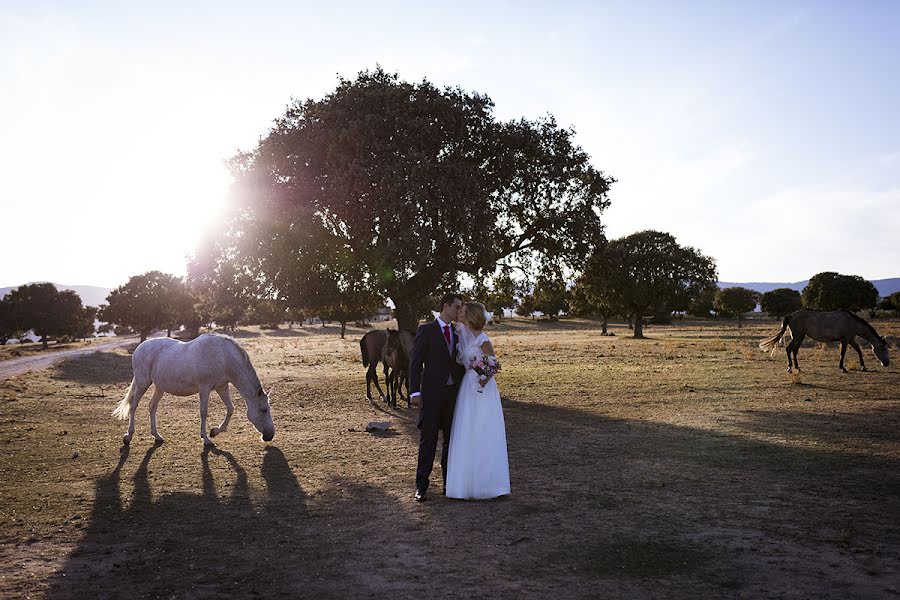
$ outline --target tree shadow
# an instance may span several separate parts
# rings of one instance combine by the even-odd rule
[[[95,487],[95,503],[84,537],[51,582],[49,593],[50,598],[125,597],[270,597],[276,595],[303,596],[305,586],[317,576],[301,561],[309,552],[293,550],[294,544],[306,542],[305,522],[307,498],[283,453],[276,447],[268,446],[259,472],[265,484],[265,497],[257,503],[246,472],[231,453],[211,446],[201,453],[202,473],[202,493],[175,492],[153,497],[150,461],[160,446],[156,444],[147,450],[133,476],[133,489],[130,498],[123,497],[120,480],[130,449],[124,446],[118,463],[110,474],[97,480]],[[222,479],[222,470],[232,476],[217,482],[217,476]],[[268,576],[274,568],[280,577]]]
[[[878,408],[872,410],[849,413],[812,413],[793,411],[772,411],[756,410],[735,415],[731,422],[744,430],[773,435],[814,439],[821,443],[842,445],[857,442],[873,442],[900,445],[900,416],[895,408]]]
[[[884,594],[889,580],[900,575],[900,529],[896,527],[900,503],[900,461],[871,454],[810,449],[696,428],[607,417],[594,411],[504,398],[512,489],[510,499],[498,502],[461,502],[437,498],[443,509],[429,511],[449,537],[448,545],[459,544],[476,549],[482,544],[502,547],[502,558],[480,554],[480,560],[494,561],[499,580],[517,580],[539,597],[548,585],[575,597],[744,597],[777,596],[819,597],[876,596]],[[884,427],[870,430],[871,439],[898,439]],[[479,523],[485,533],[458,533],[463,523]],[[431,483],[439,482],[439,468],[436,464]],[[409,427],[406,432],[414,438],[418,432]]]
[[[63,361],[54,366],[51,377],[57,380],[71,381],[76,383],[97,385],[116,384],[128,381],[132,378],[132,361],[130,356],[112,352],[95,352],[88,354],[74,357]]]

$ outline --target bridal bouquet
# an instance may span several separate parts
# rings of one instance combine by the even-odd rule
[[[478,374],[480,387],[476,390],[479,393],[483,393],[482,389],[486,384],[489,378],[495,376],[501,369],[500,363],[496,356],[492,355],[483,354],[474,357],[470,365],[471,369]]]

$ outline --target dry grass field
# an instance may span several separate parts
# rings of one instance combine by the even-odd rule
[[[616,337],[601,337],[596,323],[578,320],[549,323],[514,319],[489,329],[505,366],[498,380],[504,399],[513,494],[509,498],[482,502],[451,501],[438,495],[419,505],[412,500],[418,434],[409,409],[389,410],[366,402],[358,342],[363,330],[351,328],[343,341],[336,327],[237,332],[266,386],[271,385],[277,436],[266,445],[246,419],[240,399],[229,431],[216,439],[217,447],[204,452],[198,434],[197,398],[164,397],[158,417],[165,444],[154,447],[147,420],[147,395],[138,410],[138,430],[129,449],[121,446],[125,424],[109,416],[131,379],[130,356],[123,350],[94,354],[0,382],[0,595],[11,598],[434,597],[477,598],[893,598],[900,594],[900,371],[867,357],[869,372],[857,372],[855,354],[848,354],[849,374],[839,373],[837,348],[809,347],[800,352],[801,375],[788,376],[783,352],[772,358],[755,348],[760,339],[778,330],[774,323],[745,326],[684,324],[647,329],[648,340],[632,340],[624,327],[613,327]],[[363,431],[369,420],[392,420],[394,429],[376,436]],[[897,342],[900,322],[878,321],[876,327]],[[211,424],[217,424],[225,410],[216,398],[211,404]]]

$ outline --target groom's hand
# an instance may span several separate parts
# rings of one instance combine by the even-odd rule
[[[421,406],[421,395],[419,394],[415,394],[417,395],[412,395],[410,399],[410,403],[411,407],[417,407],[417,408]]]

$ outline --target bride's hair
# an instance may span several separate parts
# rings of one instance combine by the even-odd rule
[[[471,329],[480,331],[485,327],[487,320],[487,315],[485,306],[479,302],[470,301],[464,304],[467,323]]]

